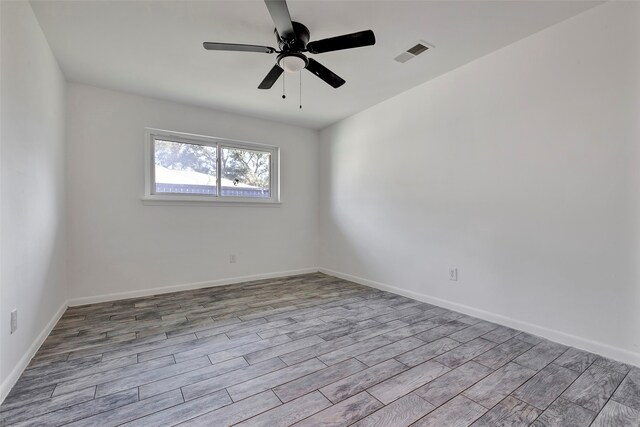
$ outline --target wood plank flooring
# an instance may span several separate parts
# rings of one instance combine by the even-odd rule
[[[528,426],[640,426],[640,369],[462,314],[318,273],[69,308],[51,333],[0,408],[0,426],[281,426]]]

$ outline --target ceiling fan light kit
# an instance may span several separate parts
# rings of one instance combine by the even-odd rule
[[[284,72],[296,73],[306,69],[334,88],[338,88],[344,84],[345,80],[340,77],[314,59],[307,57],[304,53],[318,54],[373,45],[375,44],[375,36],[372,30],[367,30],[310,42],[310,33],[307,27],[300,23],[291,20],[286,0],[264,0],[275,26],[275,34],[280,51],[268,46],[207,42],[203,44],[205,49],[213,50],[265,53],[269,54],[278,53],[275,64],[257,88],[262,89],[270,89]]]
[[[284,53],[279,55],[278,54],[277,62],[278,66],[284,70],[285,72],[294,73],[298,72],[307,67],[308,63],[308,59],[304,55],[296,53]]]

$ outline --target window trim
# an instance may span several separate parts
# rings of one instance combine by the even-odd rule
[[[267,144],[243,141],[151,128],[145,128],[144,150],[145,164],[145,186],[142,200],[145,205],[163,205],[167,204],[190,205],[212,205],[245,206],[249,205],[262,206],[276,206],[281,204],[279,178],[280,173],[279,164],[280,151],[279,147]],[[166,193],[157,194],[153,191],[155,187],[155,173],[154,142],[157,139],[181,143],[205,145],[216,147],[216,159],[217,187],[216,196],[192,195],[186,195]],[[221,196],[222,174],[219,151],[222,147],[261,151],[270,153],[270,187],[271,196],[267,198],[249,197]]]

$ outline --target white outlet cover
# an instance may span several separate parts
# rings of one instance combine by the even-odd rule
[[[457,281],[458,279],[458,273],[457,268],[450,268],[449,271],[449,280],[453,281]]]

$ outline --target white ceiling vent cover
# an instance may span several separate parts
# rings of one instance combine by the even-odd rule
[[[396,61],[402,63],[404,63],[413,58],[429,50],[434,48],[434,46],[430,44],[423,41],[418,41],[415,45],[405,51],[398,56],[393,59]]]

